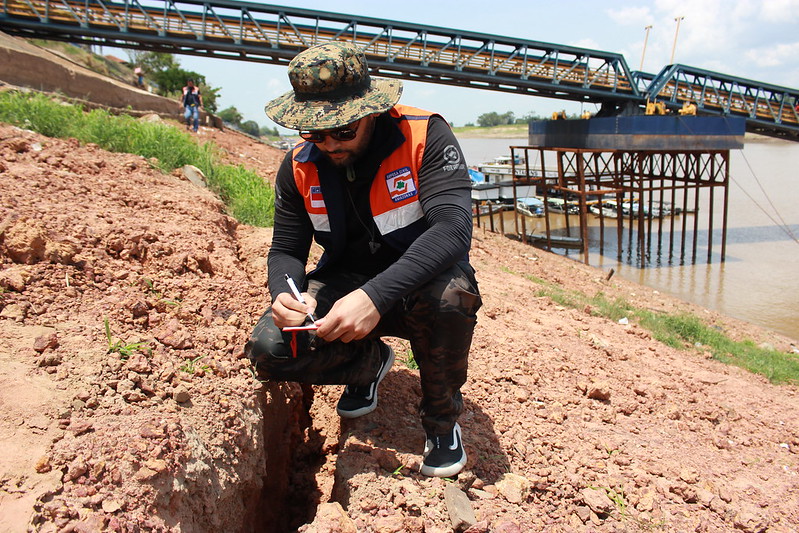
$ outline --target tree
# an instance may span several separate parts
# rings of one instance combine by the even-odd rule
[[[213,88],[206,84],[205,76],[196,72],[182,69],[178,61],[172,54],[156,52],[148,52],[132,51],[127,53],[133,63],[143,68],[147,77],[157,86],[157,93],[163,96],[176,97],[180,98],[182,89],[189,79],[193,79],[200,90],[203,100],[203,106],[209,113],[215,113],[217,109],[216,101],[219,95],[220,88]]]
[[[242,114],[239,112],[235,106],[231,106],[227,108],[220,111],[218,115],[222,120],[230,124],[238,125],[242,123],[243,118]]]
[[[501,115],[495,112],[486,113],[479,116],[477,120],[479,126],[484,127],[512,124],[514,123],[514,115],[512,111],[509,111]]]
[[[215,114],[217,111],[217,99],[222,88],[212,88],[204,83],[200,85],[200,86],[204,107],[209,113]]]
[[[277,128],[277,127],[270,128],[267,126],[261,126],[260,132],[261,136],[281,137],[280,136],[280,134]]]
[[[129,51],[128,55],[132,63],[142,67],[146,73],[150,74],[167,70],[179,67],[179,63],[172,54],[156,52]]]
[[[243,132],[251,135],[256,137],[260,137],[260,126],[255,121],[249,120],[241,123],[240,128]]]
[[[180,94],[182,89],[188,80],[192,79],[202,92],[202,87],[205,83],[205,77],[195,72],[182,69],[178,67],[173,67],[156,72],[150,76],[158,84],[158,93],[165,96],[177,94]],[[205,101],[205,93],[203,97]]]
[[[533,121],[542,120],[542,118],[536,111],[531,111],[522,117],[515,120],[517,124],[523,124],[528,123]]]
[[[498,125],[499,115],[495,112],[488,113],[484,113],[478,117],[477,122],[480,127],[489,127],[493,126]]]

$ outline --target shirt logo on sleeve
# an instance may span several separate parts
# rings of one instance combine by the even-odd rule
[[[442,171],[452,171],[465,168],[465,166],[461,161],[461,153],[455,145],[448,145],[443,151],[443,155],[444,163],[442,167]]]
[[[388,173],[385,177],[388,190],[392,201],[396,203],[417,195],[417,190],[409,167],[402,168]]]
[[[311,186],[309,190],[310,202],[311,207],[316,208],[324,208],[325,205],[320,186]]]

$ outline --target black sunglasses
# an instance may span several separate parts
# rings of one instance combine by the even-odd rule
[[[324,142],[325,138],[329,136],[338,141],[350,141],[356,138],[360,120],[359,120],[344,127],[332,130],[304,131],[299,132],[299,136],[305,140],[314,143],[319,143]]]

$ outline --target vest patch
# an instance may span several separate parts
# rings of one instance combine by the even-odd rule
[[[309,190],[310,199],[311,207],[316,208],[324,208],[325,206],[323,197],[320,186],[311,186]]]
[[[385,176],[387,187],[392,201],[396,203],[417,195],[417,190],[412,176],[410,167],[404,167],[389,173]]]

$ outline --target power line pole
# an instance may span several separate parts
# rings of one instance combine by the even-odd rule
[[[671,54],[671,58],[669,64],[673,64],[674,60],[674,56],[677,42],[677,39],[679,31],[681,21],[686,17],[682,16],[679,16],[674,19],[677,23],[674,41]]]
[[[652,25],[647,25],[645,28],[646,33],[643,48],[640,66],[638,71],[643,71],[644,59],[646,51],[647,44],[649,33],[652,27]]]

